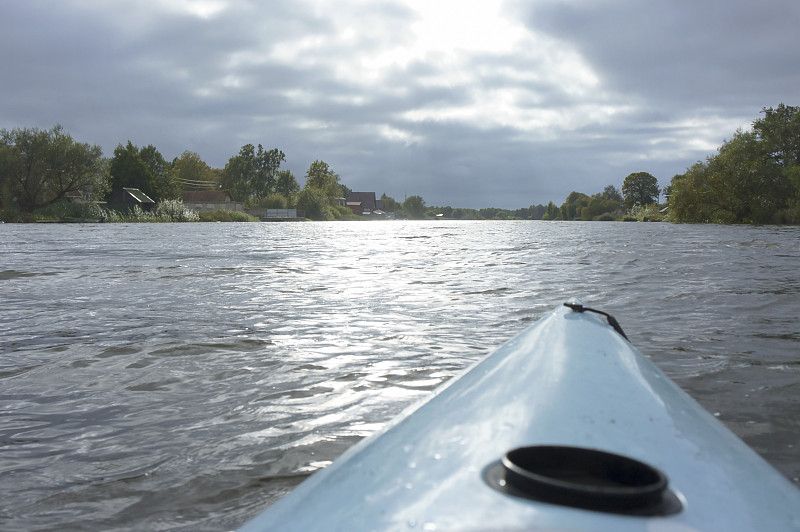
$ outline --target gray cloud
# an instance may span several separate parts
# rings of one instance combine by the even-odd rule
[[[794,102],[800,69],[796,28],[800,11],[792,1],[737,2],[557,2],[550,0],[506,4],[499,18],[484,4],[459,3],[451,18],[434,10],[441,3],[296,1],[270,2],[195,0],[112,3],[95,0],[52,1],[9,2],[0,21],[0,57],[5,72],[0,81],[0,127],[49,127],[60,122],[76,139],[101,145],[108,156],[118,143],[153,144],[169,159],[187,149],[198,152],[211,166],[222,167],[246,142],[281,148],[287,155],[287,166],[301,179],[312,160],[328,162],[350,188],[395,196],[421,194],[430,205],[522,207],[551,200],[560,203],[572,189],[592,194],[636,171],[651,171],[665,186],[671,177],[710,153],[738,127],[747,127],[762,107]],[[436,27],[438,15],[450,21]]]

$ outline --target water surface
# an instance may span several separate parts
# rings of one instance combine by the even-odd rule
[[[4,530],[221,530],[235,528],[401,411],[572,296],[614,314],[636,346],[792,481],[800,477],[800,324],[800,228],[561,222],[402,222],[395,223],[2,225],[0,231],[0,527]]]

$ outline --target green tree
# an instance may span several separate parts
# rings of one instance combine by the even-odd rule
[[[497,208],[493,208],[483,208],[479,210],[479,214],[480,214],[482,218],[488,220],[497,219],[502,209]]]
[[[285,154],[281,151],[275,148],[268,151],[264,150],[260,143],[257,150],[255,162],[256,172],[252,185],[252,195],[256,198],[262,198],[270,195],[274,193],[280,164],[285,161]]]
[[[251,184],[256,172],[255,161],[255,147],[251,144],[245,144],[240,150],[238,154],[230,158],[222,172],[221,181],[222,188],[226,191],[232,200],[237,201],[246,201],[252,194],[252,188]]]
[[[746,132],[739,130],[730,141],[725,141],[716,154],[707,158],[706,162],[693,165],[686,173],[673,178],[671,185],[670,207],[673,219],[684,222],[751,223],[769,223],[774,221],[777,213],[786,208],[793,193],[793,187],[783,165],[786,159],[771,156],[770,147],[761,140],[755,132]]]
[[[293,174],[288,170],[282,170],[277,172],[276,177],[275,192],[287,198],[292,197],[300,191],[300,188]]]
[[[574,191],[569,194],[561,208],[561,215],[563,220],[574,220],[578,218],[582,218],[582,212],[584,208],[588,206],[590,199],[587,195]]]
[[[251,144],[245,144],[240,150],[238,154],[230,158],[222,172],[221,185],[234,201],[245,201],[251,199],[258,200],[274,193],[276,184],[277,176],[281,162],[285,161],[285,154],[277,149],[266,151],[260,143],[257,148]]]
[[[79,193],[86,199],[98,199],[104,196],[109,186],[108,166],[99,146],[76,142],[59,124],[50,130],[26,129],[0,130],[0,195],[10,203],[15,203],[23,210],[29,211],[56,203],[73,193]]]
[[[627,207],[631,208],[635,205],[639,205],[643,206],[657,202],[660,191],[657,179],[647,172],[630,173],[625,179],[622,188],[622,193]]]
[[[620,208],[624,203],[624,199],[622,194],[616,187],[612,185],[606,186],[601,194],[601,198],[604,200],[616,202]]]
[[[129,141],[124,148],[120,143],[116,148],[110,165],[111,183],[112,192],[116,193],[123,188],[137,188],[156,201],[175,199],[180,196],[180,186],[171,167],[154,146],[148,145],[140,150]]]
[[[328,197],[324,191],[318,188],[306,186],[298,195],[297,205],[297,209],[303,212],[305,217],[314,220],[331,220],[333,216],[330,210],[330,202]]]
[[[181,186],[175,177],[175,173],[171,165],[166,161],[158,150],[152,145],[148,145],[140,150],[140,156],[147,167],[152,177],[153,188],[149,194],[155,201],[174,200],[180,198]]]
[[[330,202],[342,195],[342,189],[339,183],[339,175],[332,170],[328,164],[319,160],[315,160],[310,166],[306,174],[306,179],[305,188],[314,188],[323,192]]]
[[[542,218],[544,220],[554,220],[558,219],[559,215],[559,209],[551,200],[546,207],[545,212]]]
[[[187,150],[182,153],[180,157],[173,159],[172,166],[176,181],[186,190],[216,189],[218,185],[217,181],[219,176],[208,164],[204,162],[198,154]]]
[[[584,206],[581,210],[581,219],[587,221],[596,219],[605,214],[608,214],[612,216],[619,210],[619,204],[617,201],[613,200],[604,199],[602,192],[590,198],[587,206]]]
[[[388,212],[396,212],[401,211],[402,207],[399,202],[398,202],[393,198],[386,195],[386,193],[383,193],[380,198],[380,199],[384,201],[385,210]]]
[[[532,205],[526,208],[522,208],[514,210],[514,216],[521,219],[530,220],[541,220],[546,212],[546,206],[539,204],[537,205]]]
[[[413,195],[406,198],[402,204],[403,210],[410,218],[417,219],[422,219],[425,215],[425,203],[423,198],[417,195]]]
[[[783,168],[789,168],[800,165],[800,107],[792,106],[787,106],[782,103],[776,108],[766,108],[762,110],[765,116],[753,121],[753,131],[761,142],[764,153],[778,165]]]
[[[146,194],[151,194],[154,188],[152,181],[152,177],[146,164],[139,154],[138,148],[128,141],[126,147],[119,144],[115,150],[110,164],[111,184],[112,192],[115,193],[125,188],[136,188],[143,191]]]
[[[766,157],[779,168],[785,182],[781,185],[788,189],[786,201],[787,213],[777,213],[775,221],[794,223],[800,223],[800,107],[792,106],[787,106],[782,103],[776,108],[766,108],[762,110],[764,117],[753,122],[753,130],[763,144]]]
[[[289,207],[289,199],[281,194],[277,193],[258,200],[253,200],[252,205],[256,207],[271,209],[284,209]]]
[[[716,204],[712,192],[708,190],[707,166],[701,162],[697,162],[683,174],[675,175],[671,181],[672,192],[669,199],[670,215],[672,219],[679,222],[694,223],[700,223],[718,221],[715,217]]]

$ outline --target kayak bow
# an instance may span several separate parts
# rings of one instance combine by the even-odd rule
[[[327,468],[320,471],[246,525],[241,532],[272,531],[470,530],[587,531],[709,531],[800,530],[800,491],[676,385],[625,339],[619,324],[573,301],[560,307],[457,378],[438,389],[429,400],[408,410],[381,432],[358,443]]]

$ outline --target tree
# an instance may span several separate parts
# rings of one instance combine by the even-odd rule
[[[129,140],[124,148],[120,143],[115,150],[110,166],[112,194],[126,188],[137,188],[149,196],[157,202],[170,199],[179,198],[181,189],[172,168],[154,146],[150,145],[140,149]]]
[[[762,110],[765,116],[753,122],[753,131],[762,144],[765,154],[781,167],[788,168],[795,166],[800,166],[800,107],[787,106],[782,103],[776,108],[766,108]]]
[[[753,122],[753,130],[764,145],[766,155],[780,170],[790,191],[786,203],[787,209],[785,213],[778,213],[776,221],[795,223],[800,223],[800,107],[792,106],[787,106],[782,103],[775,109],[766,107],[762,111],[765,116]]]
[[[483,208],[478,211],[482,219],[490,220],[494,219],[498,219],[501,214],[502,210],[498,208],[491,207],[489,208]]]
[[[306,186],[298,195],[297,206],[298,210],[303,211],[305,217],[314,220],[329,220],[333,218],[329,207],[329,200],[324,191],[315,187]]]
[[[287,198],[289,198],[296,194],[300,191],[300,187],[292,173],[288,170],[282,170],[277,172],[276,177],[275,192]]]
[[[11,203],[15,203],[23,210],[29,211],[56,203],[73,193],[79,193],[86,199],[102,198],[108,189],[109,183],[107,163],[99,146],[76,142],[59,124],[50,130],[26,129],[0,130],[0,194]]]
[[[158,150],[152,145],[148,145],[140,150],[139,154],[147,167],[152,177],[152,191],[148,194],[157,202],[169,200],[179,199],[182,188],[178,181],[175,178],[175,173],[171,165],[166,161]]]
[[[252,185],[252,195],[258,199],[274,194],[277,177],[277,173],[281,163],[285,161],[285,154],[281,151],[275,148],[266,152],[259,143],[255,159],[256,173]]]
[[[556,220],[559,216],[559,209],[551,200],[545,208],[545,213],[542,218],[544,220]]]
[[[630,208],[635,205],[639,205],[643,206],[657,202],[660,191],[657,179],[647,172],[630,173],[625,179],[622,189],[626,206]]]
[[[310,166],[306,174],[306,179],[305,188],[315,188],[323,192],[330,202],[335,198],[341,197],[342,191],[339,181],[339,175],[332,170],[327,163],[316,159]]]
[[[581,218],[583,209],[588,206],[590,199],[587,195],[574,191],[569,194],[561,208],[562,220],[573,220],[577,218]]]
[[[146,164],[139,154],[138,148],[129,141],[125,147],[119,144],[115,150],[110,164],[111,184],[112,193],[116,193],[124,188],[136,188],[144,192],[149,195],[154,187],[152,181],[152,177]]]
[[[779,211],[786,208],[794,190],[791,181],[782,164],[785,158],[770,157],[771,148],[754,133],[738,130],[730,141],[725,141],[716,154],[707,158],[706,162],[693,165],[685,174],[674,177],[671,184],[670,206],[674,220],[686,222],[750,223],[771,223]]]
[[[245,144],[240,150],[238,155],[231,157],[222,172],[222,185],[232,199],[236,201],[245,201],[252,198],[258,200],[274,193],[277,175],[281,162],[285,161],[285,154],[277,149],[266,151],[260,143],[257,148],[250,144]]]
[[[624,203],[624,199],[620,191],[616,187],[612,185],[606,186],[601,194],[601,198],[604,200],[616,202],[618,206],[622,206]]]
[[[673,177],[671,184],[670,207],[673,220],[685,222],[756,223],[800,223],[800,108],[781,104],[776,108],[763,108],[764,116],[754,121],[752,131],[737,130],[732,139],[725,141],[715,154],[689,168],[686,173]]]
[[[386,193],[383,193],[380,198],[384,203],[385,210],[388,212],[394,212],[401,211],[402,207],[399,202],[398,202],[393,198],[386,195]]]
[[[586,221],[598,219],[603,215],[609,215],[613,220],[614,214],[618,212],[620,208],[620,204],[618,201],[611,199],[604,199],[604,193],[593,195],[587,205],[581,209],[581,219]]]
[[[531,205],[526,208],[520,208],[513,211],[513,215],[517,218],[527,220],[538,220],[542,219],[546,211],[546,207],[540,204],[538,205]]]
[[[189,190],[216,189],[218,185],[217,181],[218,177],[217,173],[204,162],[198,154],[187,150],[183,152],[179,158],[175,158],[172,162],[172,166],[175,176],[175,180],[185,189]]]
[[[423,197],[416,195],[412,195],[405,199],[402,205],[403,209],[408,216],[415,219],[419,219],[424,218],[425,210],[425,203]]]
[[[238,155],[231,157],[223,170],[222,174],[221,185],[233,201],[244,201],[250,197],[252,192],[251,182],[255,173],[255,147],[251,144],[246,144],[240,150]]]
[[[712,196],[709,192],[707,185],[707,166],[701,162],[697,162],[683,174],[675,175],[671,182],[671,194],[669,199],[670,213],[672,219],[679,222],[698,223],[717,221],[714,214],[716,209],[712,202]]]

